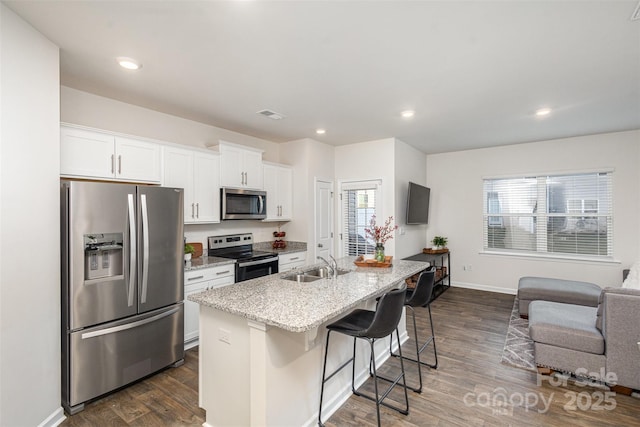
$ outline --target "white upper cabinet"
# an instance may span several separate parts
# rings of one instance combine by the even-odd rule
[[[267,193],[267,218],[263,221],[287,221],[292,219],[292,169],[286,166],[267,163],[263,163],[264,175],[264,189]]]
[[[61,126],[61,147],[60,172],[61,176],[113,180],[119,180],[133,182],[160,183],[161,179],[161,150],[159,145],[150,142],[117,136],[107,133],[65,126]]]
[[[254,189],[263,189],[262,152],[263,151],[220,141],[219,150],[221,157],[221,171],[220,176],[221,186],[228,187]]]
[[[220,194],[219,175],[220,163],[218,154],[209,153],[169,146],[164,146],[164,173],[163,186],[184,188],[184,223],[218,223],[220,219]]]

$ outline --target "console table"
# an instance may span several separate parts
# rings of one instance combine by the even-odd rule
[[[436,277],[431,301],[433,301],[448,289],[451,283],[450,278],[451,271],[450,264],[450,251],[439,253],[421,253],[404,258],[405,260],[425,262],[428,262],[430,266],[436,266]]]

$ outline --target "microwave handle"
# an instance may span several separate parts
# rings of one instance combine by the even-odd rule
[[[258,212],[261,214],[264,213],[264,203],[263,196],[258,196],[259,206]]]

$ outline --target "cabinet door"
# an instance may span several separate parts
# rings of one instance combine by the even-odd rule
[[[267,193],[267,214],[266,221],[273,220],[278,220],[280,208],[279,207],[278,180],[279,167],[271,165],[264,165],[264,189]]]
[[[208,286],[210,282],[203,282],[192,284],[185,288],[184,299],[184,305],[185,309],[184,314],[184,343],[197,339],[199,336],[199,304],[188,300],[188,296],[205,290]]]
[[[220,222],[220,160],[219,156],[196,152],[193,157],[194,161],[194,192],[195,212],[195,221],[203,223],[215,223]]]
[[[161,165],[160,156],[161,150],[158,144],[126,138],[115,137],[116,151],[116,177],[120,179],[145,182],[160,183],[161,179]]]
[[[194,173],[193,166],[193,152],[187,150],[171,147],[164,147],[164,163],[163,186],[168,187],[184,188],[184,223],[190,223],[195,221],[195,212],[193,182]]]
[[[114,136],[97,132],[65,127],[61,127],[60,152],[60,174],[65,176],[84,177],[111,179],[115,177]]]
[[[278,173],[278,192],[279,196],[278,200],[280,207],[279,218],[282,220],[292,220],[292,190],[293,185],[292,170],[288,168],[279,168]]]
[[[224,187],[234,187],[238,188],[243,187],[243,175],[244,171],[243,166],[243,150],[232,146],[220,145],[220,152],[221,156],[220,167],[220,184]]]
[[[243,154],[244,162],[243,170],[245,173],[245,187],[253,189],[263,189],[263,174],[262,153],[260,152],[246,150]]]

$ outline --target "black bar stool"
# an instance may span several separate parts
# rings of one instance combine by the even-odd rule
[[[388,380],[392,383],[380,397],[378,390],[378,376],[376,372],[375,362],[374,345],[375,340],[389,336],[395,331],[398,338],[398,346],[400,346],[399,336],[397,328],[402,315],[406,292],[406,285],[403,284],[401,288],[389,291],[381,297],[375,311],[357,309],[335,322],[327,325],[328,331],[327,335],[323,369],[318,421],[319,426],[323,426],[321,415],[324,388],[324,384],[346,366],[352,362],[352,393],[376,402],[378,426],[380,426],[380,404],[384,405],[405,415],[409,413],[409,406],[402,353],[400,348],[401,373],[393,380]],[[371,352],[370,365],[373,369],[375,397],[359,392],[355,389],[355,366],[356,344],[357,337],[369,341]],[[327,377],[326,372],[327,356],[330,336],[333,331],[354,337],[352,357],[339,367]],[[401,379],[404,390],[406,409],[399,408],[383,401]]]
[[[434,329],[430,306],[435,280],[435,266],[422,272],[419,277],[416,286],[414,290],[408,289],[406,295],[405,306],[411,311],[413,322],[415,344],[416,346],[416,359],[405,356],[403,357],[401,352],[398,354],[391,352],[391,340],[390,343],[390,352],[392,356],[412,361],[417,363],[419,376],[419,387],[415,388],[410,386],[406,386],[416,392],[421,393],[423,384],[422,380],[421,365],[427,366],[433,369],[437,369],[438,363]],[[424,306],[428,309],[431,332],[431,336],[420,346],[418,339],[415,311],[414,308]],[[433,365],[420,360],[420,355],[423,351],[432,342],[435,361]]]

